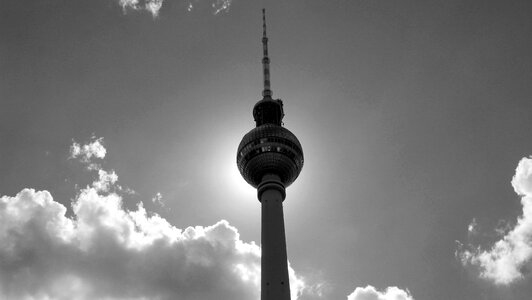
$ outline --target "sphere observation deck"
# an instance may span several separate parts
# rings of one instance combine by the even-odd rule
[[[269,174],[273,174],[278,175],[286,188],[295,181],[302,169],[304,160],[301,144],[295,135],[287,129],[281,126],[281,120],[284,115],[281,100],[275,100],[266,98],[258,102],[255,106],[253,112],[257,127],[248,132],[243,138],[239,145],[237,153],[237,165],[241,174],[248,183],[257,189],[264,175]]]

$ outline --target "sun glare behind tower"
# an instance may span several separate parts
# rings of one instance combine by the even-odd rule
[[[262,39],[263,49],[263,57],[262,61],[264,81],[263,98],[254,105],[253,116],[257,126],[245,135],[239,145],[237,153],[237,165],[241,174],[248,183],[257,189],[257,195],[261,205],[261,246],[262,250],[261,267],[261,300],[290,300],[290,295],[283,211],[283,202],[286,195],[285,190],[299,175],[303,166],[303,153],[301,145],[296,136],[281,125],[284,116],[283,103],[280,99],[273,99],[270,84],[270,78],[268,50],[268,39],[266,33],[266,26],[265,11],[263,8],[263,35]]]

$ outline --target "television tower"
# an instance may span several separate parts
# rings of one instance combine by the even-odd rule
[[[266,33],[265,9],[263,9],[263,35],[262,39],[263,49],[263,56],[262,60],[264,81],[263,98],[256,103],[253,109],[253,116],[257,126],[247,133],[239,144],[237,154],[237,166],[244,179],[257,190],[258,199],[261,203],[261,246],[262,250],[261,267],[261,300],[290,300],[290,293],[283,212],[283,202],[286,195],[285,190],[299,175],[303,166],[303,154],[301,145],[296,136],[283,126],[282,120],[284,116],[283,103],[281,99],[273,99],[270,84],[270,74],[269,70],[270,62],[268,55],[268,39]]]

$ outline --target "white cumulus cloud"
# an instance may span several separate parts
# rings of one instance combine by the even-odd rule
[[[112,186],[117,182],[118,178],[117,174],[113,171],[109,172],[99,168],[98,173],[98,180],[94,181],[91,185],[98,191],[105,192],[109,191]]]
[[[103,195],[96,188],[90,187],[82,190],[73,204],[74,217],[66,217],[66,207],[55,201],[49,192],[25,189],[13,197],[0,197],[0,299],[192,299],[257,299],[260,268],[260,249],[256,244],[243,242],[239,237],[237,229],[222,221],[208,227],[196,226],[181,230],[169,224],[166,220],[155,214],[149,215],[141,204],[133,211],[123,210],[121,197],[113,193]]]
[[[165,203],[163,201],[163,197],[161,193],[159,192],[157,192],[155,196],[151,199],[153,203],[156,203],[162,207],[166,206],[165,205]]]
[[[211,226],[193,226],[182,230],[171,225],[168,221],[156,214],[147,212],[141,202],[133,211],[123,208],[120,192],[124,190],[117,184],[118,178],[115,172],[98,168],[90,170],[99,174],[93,183],[80,191],[71,204],[72,210],[67,215],[67,208],[53,198],[49,192],[24,189],[16,195],[0,197],[0,299],[11,300],[27,299],[38,300],[62,299],[69,300],[156,299],[160,300],[171,299],[259,299],[260,281],[260,247],[253,242],[245,242],[241,240],[237,229],[223,220]],[[87,146],[74,143],[71,149],[71,156],[79,158],[105,157],[105,149],[101,144],[102,139],[93,139]],[[305,281],[289,266],[292,299],[296,300],[305,287]]]
[[[475,218],[473,218],[473,219],[469,225],[468,226],[468,232],[470,235],[474,235],[477,234],[478,230],[478,224]]]
[[[231,0],[217,0],[213,1],[212,5],[211,5],[214,10],[214,14],[217,14],[223,11],[228,11],[230,6],[232,2]]]
[[[216,15],[222,12],[228,12],[232,3],[232,0],[211,0],[210,3],[210,7],[212,11],[213,14]],[[197,6],[203,2],[205,2],[201,0],[188,0],[187,10],[190,12],[191,11]]]
[[[509,284],[519,279],[523,278],[532,261],[532,157],[528,158],[524,157],[519,163],[512,179],[511,183],[516,193],[521,196],[522,214],[518,219],[514,227],[507,231],[503,237],[492,245],[489,249],[483,249],[480,247],[469,247],[469,249],[459,249],[457,255],[464,265],[472,265],[477,266],[480,270],[480,276],[497,284]]]
[[[70,148],[70,158],[80,159],[79,160],[84,163],[90,163],[93,158],[101,159],[105,158],[107,151],[103,144],[103,137],[97,138],[93,135],[87,144],[81,145],[74,140]]]
[[[119,6],[120,4],[125,14],[128,10],[143,11],[149,12],[154,18],[159,16],[164,0],[118,0]],[[187,0],[187,10],[191,11],[201,4],[208,5],[212,11],[213,14],[216,15],[222,12],[228,12],[232,3],[232,0],[212,0],[208,1],[198,0]]]
[[[124,12],[126,12],[128,8],[129,9],[140,11],[144,10],[152,14],[153,17],[157,17],[161,8],[163,4],[163,0],[119,0],[119,3],[122,7]]]
[[[373,286],[369,285],[363,288],[358,286],[347,298],[349,300],[415,300],[410,294],[409,290],[403,290],[397,287],[388,287],[385,291],[380,291],[376,290]]]

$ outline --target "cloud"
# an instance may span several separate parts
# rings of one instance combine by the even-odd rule
[[[118,0],[119,6],[120,4],[125,14],[128,10],[141,11],[145,11],[150,13],[154,18],[158,17],[161,9],[163,5],[164,0]],[[214,15],[216,15],[222,12],[228,12],[232,3],[232,0],[211,0],[204,4],[209,5]],[[187,9],[189,12],[193,10],[205,1],[199,0],[187,0]]]
[[[78,159],[84,163],[90,163],[93,158],[101,159],[105,158],[107,151],[103,144],[103,137],[97,138],[94,136],[92,136],[88,144],[81,145],[74,140],[73,143],[70,147],[70,158],[74,159]]]
[[[67,208],[53,198],[49,191],[38,191],[26,188],[13,197],[5,196],[0,197],[0,299],[12,300],[25,299],[39,300],[50,299],[80,300],[93,299],[219,299],[259,299],[260,281],[260,247],[253,242],[242,241],[236,228],[222,220],[211,226],[193,226],[182,230],[175,227],[159,215],[147,212],[141,202],[134,210],[124,209],[117,173],[99,168],[90,170],[99,174],[93,183],[80,191],[72,202],[72,211],[67,215]],[[74,143],[71,149],[71,156],[89,160],[94,157],[105,158],[105,149],[101,144],[102,138],[94,139],[84,146]],[[304,279],[289,266],[292,299],[296,299],[306,287]]]
[[[147,12],[151,13],[154,18],[158,16],[161,8],[163,4],[163,0],[119,0],[119,4],[122,6],[124,13],[129,9],[139,11],[147,11]]]
[[[389,287],[384,291],[380,291],[376,290],[373,286],[369,285],[364,288],[358,287],[346,298],[349,300],[415,300],[410,294],[409,290],[403,290],[397,287]]]
[[[210,3],[210,7],[214,15],[216,15],[222,12],[228,12],[233,1],[231,0],[211,0]],[[195,7],[199,5],[199,4],[204,1],[198,0],[188,0],[187,10],[190,12],[191,11],[195,9]]]
[[[473,218],[473,219],[469,225],[468,226],[468,234],[473,235],[477,234],[478,232],[478,224],[475,218]]]
[[[102,192],[108,192],[113,185],[117,182],[118,178],[117,174],[113,171],[110,172],[100,169],[98,171],[98,180],[94,181],[92,184],[93,188],[97,191]],[[120,186],[117,187],[121,188]]]
[[[108,171],[102,169],[101,164],[94,162],[95,159],[103,160],[107,154],[107,150],[104,146],[103,141],[103,137],[97,138],[92,136],[89,142],[82,145],[74,140],[70,148],[70,159],[77,159],[85,165],[88,170],[93,171],[97,171],[98,177],[92,184],[92,187],[99,192],[108,192],[112,189],[129,194],[134,194],[135,191],[127,187],[125,188],[117,184],[118,177],[114,170]]]
[[[238,230],[225,221],[221,221],[211,226],[196,226],[181,230],[170,225],[166,220],[155,214],[148,214],[141,204],[133,212],[122,209],[122,198],[113,193],[103,195],[93,186],[81,191],[72,206],[74,214],[72,218],[66,217],[66,207],[54,200],[49,192],[25,189],[13,197],[3,196],[0,201],[0,298],[5,299],[170,299],[257,299],[260,270],[260,249],[256,244],[243,242],[239,237]]]
[[[505,235],[488,249],[484,250],[479,247],[459,247],[457,254],[463,265],[472,265],[479,268],[481,277],[490,280],[497,284],[502,284],[506,285],[522,278],[526,275],[532,261],[532,157],[526,158],[525,156],[519,163],[512,179],[511,183],[516,193],[521,196],[522,214],[518,219],[514,227],[506,231],[497,230],[500,233],[505,231]]]
[[[155,196],[151,199],[153,203],[156,203],[162,207],[166,206],[164,205],[166,204],[162,201],[163,197],[161,193],[159,192],[157,192]]]
[[[227,12],[232,2],[232,0],[216,0],[212,2],[211,7],[213,8],[214,12],[213,12],[215,15],[221,12]]]

